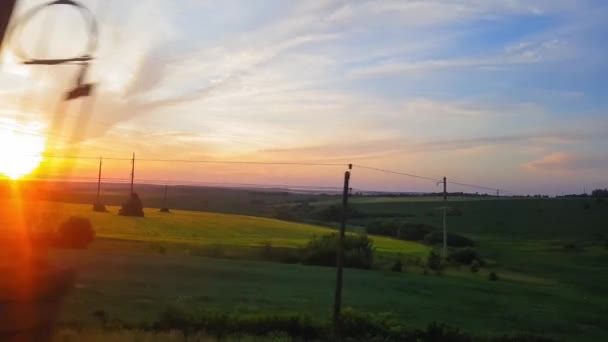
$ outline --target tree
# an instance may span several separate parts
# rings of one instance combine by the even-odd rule
[[[441,270],[443,267],[441,260],[441,258],[439,254],[433,250],[433,251],[430,252],[428,257],[427,258],[427,264],[428,268],[432,270],[437,271]]]

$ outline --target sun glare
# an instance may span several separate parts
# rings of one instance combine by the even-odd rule
[[[0,131],[0,146],[3,146],[0,150],[0,174],[14,180],[22,177],[30,173],[39,165],[42,160],[42,152],[44,151],[45,141],[43,137],[35,134],[29,134],[16,131]]]
[[[1,63],[0,63],[3,72],[23,77],[27,78],[30,77],[30,68],[18,62],[16,57],[12,54],[6,51],[5,51],[0,58]]]

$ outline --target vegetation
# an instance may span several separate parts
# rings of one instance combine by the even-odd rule
[[[450,261],[459,264],[470,265],[474,262],[480,263],[483,261],[476,249],[469,247],[463,248],[457,248],[449,250],[448,259]]]
[[[326,235],[319,238],[315,236],[303,249],[303,263],[308,265],[331,266],[336,266],[337,255],[339,236],[335,233]],[[346,234],[344,241],[344,267],[358,268],[365,269],[370,269],[373,265],[373,244],[371,239],[366,235],[358,235]]]
[[[403,269],[404,264],[402,260],[397,258],[391,267],[391,271],[396,272],[401,272]]]
[[[480,270],[479,269],[481,266],[480,262],[477,260],[473,260],[473,261],[470,265],[470,269],[472,273],[476,273]]]
[[[130,324],[115,320],[112,326],[106,326],[106,330],[122,332],[126,338],[137,336],[136,340],[160,337],[182,340],[193,338],[197,341],[213,341],[217,340],[228,341],[236,340],[243,341],[254,341],[258,339],[266,341],[284,341],[293,340],[316,341],[336,341],[331,320],[315,318],[302,314],[234,314],[212,310],[203,310],[194,312],[174,306],[163,311],[157,319],[148,324]],[[530,334],[487,336],[478,336],[444,324],[432,322],[422,329],[408,326],[392,315],[364,313],[350,308],[342,310],[339,332],[344,341],[381,341],[390,342],[403,341],[470,342],[468,341],[501,342],[520,341],[551,342],[553,338]],[[63,341],[70,341],[75,337],[85,338],[85,336],[72,331],[72,335],[63,330],[59,335]]]
[[[427,267],[432,270],[437,271],[439,271],[443,269],[443,264],[440,255],[435,251],[431,251],[428,256],[427,259]]]
[[[62,223],[57,230],[54,237],[56,246],[66,248],[86,248],[95,238],[95,232],[89,219],[76,216],[72,216]]]
[[[474,242],[470,239],[461,235],[453,233],[447,233],[447,245],[450,247],[470,247],[474,246]],[[443,244],[443,232],[439,231],[435,231],[428,234],[424,236],[424,243],[431,245],[438,245]]]
[[[447,218],[450,232],[475,240],[475,251],[485,260],[483,272],[471,272],[476,262],[465,268],[444,265],[442,277],[421,275],[430,247],[389,237],[370,236],[375,248],[374,263],[388,272],[399,257],[408,268],[408,274],[349,269],[344,272],[344,304],[380,317],[388,311],[400,322],[406,322],[408,328],[424,330],[430,321],[437,320],[479,336],[512,336],[521,332],[579,341],[604,341],[608,335],[603,319],[608,302],[605,295],[608,278],[604,231],[608,213],[593,200],[589,211],[582,208],[587,199],[528,199],[472,200],[453,199],[464,214]],[[307,312],[313,317],[327,317],[331,309],[335,270],[331,268],[255,261],[260,259],[278,261],[289,251],[298,253],[313,235],[322,236],[332,232],[331,228],[248,216],[176,211],[170,215],[162,215],[156,210],[147,210],[145,218],[119,217],[116,207],[109,207],[110,214],[93,213],[89,206],[46,203],[35,208],[38,215],[23,215],[30,226],[42,228],[57,224],[72,215],[89,216],[99,236],[86,250],[52,250],[52,263],[78,269],[78,285],[69,297],[59,318],[62,326],[96,327],[99,320],[90,313],[101,309],[108,313],[108,325],[124,320],[124,326],[140,327],[141,322],[152,324],[166,307],[176,305],[193,311],[214,310],[227,313],[288,315],[292,312]],[[375,221],[441,226],[441,215],[425,216],[443,204],[435,199],[393,197],[389,198],[352,198],[360,214],[348,220],[348,231],[357,231]],[[309,212],[316,213],[337,202],[336,196],[318,196],[316,201],[294,202],[293,207],[302,206],[295,220],[301,220]],[[277,204],[278,200],[291,201],[293,197],[273,194],[256,196],[261,202],[242,204],[273,209],[287,204]],[[0,214],[0,223],[6,229],[15,215]],[[241,257],[245,251],[247,260],[210,259],[202,256],[220,255],[224,258]],[[579,252],[566,254],[565,246],[571,242]],[[490,272],[494,272],[499,281],[489,281]],[[221,197],[217,203],[210,201],[209,206],[225,202]],[[328,227],[336,227],[334,223],[320,222]],[[230,211],[244,208],[236,205]]]

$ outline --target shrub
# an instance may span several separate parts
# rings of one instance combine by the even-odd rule
[[[426,235],[437,229],[435,227],[425,224],[404,223],[400,228],[401,234],[401,238],[406,240],[417,241],[422,241]]]
[[[321,219],[327,221],[333,222],[337,222],[341,221],[342,215],[342,207],[337,205],[332,205],[322,210],[319,214]],[[346,209],[346,214],[347,218],[352,218],[359,217],[363,216],[361,212],[355,207],[349,204]]]
[[[488,278],[491,281],[495,281],[499,280],[499,278],[496,272],[490,272]]]
[[[458,208],[449,208],[447,212],[447,216],[462,216],[463,214],[462,210]]]
[[[583,250],[582,246],[580,246],[573,242],[571,242],[563,245],[563,250],[566,252],[573,252],[577,253],[582,251]]]
[[[342,309],[339,324],[340,339],[333,335],[331,321],[327,320],[314,319],[309,316],[298,314],[269,314],[243,315],[206,310],[194,314],[175,308],[170,308],[161,314],[160,318],[149,326],[144,326],[145,330],[164,331],[171,331],[178,330],[186,336],[200,332],[210,335],[220,340],[235,338],[239,340],[244,337],[261,337],[265,340],[278,334],[287,340],[304,341],[334,341],[338,340],[351,341],[415,342],[413,341],[454,342],[484,341],[489,342],[513,342],[517,341],[536,342],[549,342],[554,340],[549,338],[527,334],[496,336],[474,336],[457,328],[434,322],[421,329],[409,327],[390,314],[371,314],[358,311],[348,308]]]
[[[291,211],[291,208],[287,206],[281,206],[276,209],[276,210],[274,214],[274,218],[281,220],[288,221],[290,221],[294,219],[294,217]]]
[[[448,257],[448,260],[460,264],[469,265],[475,261],[477,261],[479,264],[482,260],[478,253],[474,248],[468,247],[460,248],[450,250]]]
[[[265,241],[267,242],[263,242],[261,248],[260,253],[260,257],[264,260],[271,260],[273,256],[273,247],[271,242],[269,241]]]
[[[366,232],[369,234],[384,236],[395,237],[399,236],[398,227],[398,223],[394,222],[379,221],[375,221],[370,224],[366,227]]]
[[[480,266],[480,262],[477,260],[475,260],[471,263],[470,268],[471,272],[473,273],[477,273],[479,270]]]
[[[319,238],[313,237],[303,249],[303,262],[310,265],[331,266],[335,266],[337,258],[338,234],[332,233]],[[373,244],[371,239],[366,235],[360,235],[346,234],[344,240],[344,267],[371,269],[373,262]]]
[[[403,268],[403,261],[402,263],[401,259],[397,259],[393,264],[391,267],[391,271],[396,272],[401,272]]]
[[[436,271],[440,271],[443,267],[442,263],[441,258],[437,252],[433,251],[431,251],[428,256],[427,259],[427,267],[432,270]]]
[[[104,327],[109,323],[110,317],[108,313],[104,310],[100,309],[99,310],[95,310],[92,314],[93,317],[98,320],[100,324]]]
[[[71,248],[86,248],[95,238],[95,232],[89,219],[76,216],[72,216],[62,223],[57,230],[55,237],[55,242],[58,247]]]
[[[456,234],[452,233],[447,233],[447,242],[448,246],[453,247],[470,247],[474,246],[474,242],[470,239],[461,235]],[[437,245],[443,243],[443,232],[439,231],[435,231],[428,234],[424,237],[424,243],[431,245]]]
[[[437,229],[430,225],[418,223],[406,223],[377,221],[372,223],[368,226],[366,228],[367,233],[371,234],[391,237],[403,240],[420,241],[424,239],[425,235]]]

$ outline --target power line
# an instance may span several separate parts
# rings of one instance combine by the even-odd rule
[[[353,164],[354,167],[382,172],[399,175],[415,178],[433,181],[436,182],[441,182],[441,180],[436,178],[407,173],[400,172],[384,169],[373,167],[356,164]],[[447,184],[457,185],[466,187],[486,190],[491,191],[498,191],[503,193],[507,193],[514,194],[513,192],[508,191],[498,188],[492,188],[485,186],[458,182],[448,181]]]
[[[276,162],[268,161],[238,161],[230,160],[232,161],[220,160],[205,160],[183,159],[152,159],[138,158],[137,161],[142,162],[163,162],[186,163],[206,163],[229,164],[242,164],[265,165],[284,165],[307,166],[346,166],[349,164],[329,163],[304,162],[290,161],[280,161]],[[98,160],[100,157],[78,156],[63,156],[42,154],[43,158],[58,159],[69,159]],[[133,158],[107,157],[103,157],[104,160],[131,161]]]
[[[251,183],[212,182],[196,181],[177,181],[157,179],[137,179],[136,177],[135,181],[142,182],[151,182],[146,185],[155,185],[170,184],[175,186],[184,185],[215,186],[238,187],[280,188],[291,189],[327,190],[338,190],[342,188],[337,187],[318,185],[279,184]],[[89,181],[94,181],[100,179],[97,177],[73,176],[64,178],[64,176],[49,176],[41,177],[24,177],[23,180],[58,181],[71,182],[80,181],[84,182]],[[101,180],[122,184],[129,184],[131,178],[101,177]]]
[[[469,184],[457,182],[454,182],[448,181],[448,184],[464,186],[467,187],[480,189],[492,191],[500,190],[501,192],[505,192],[504,190],[497,188],[491,188],[483,186]]]
[[[429,177],[422,176],[411,174],[394,171],[383,169],[373,167],[365,166],[357,164],[353,164],[354,167],[382,172],[400,175],[415,178],[428,180],[436,182],[439,181],[438,179]]]

